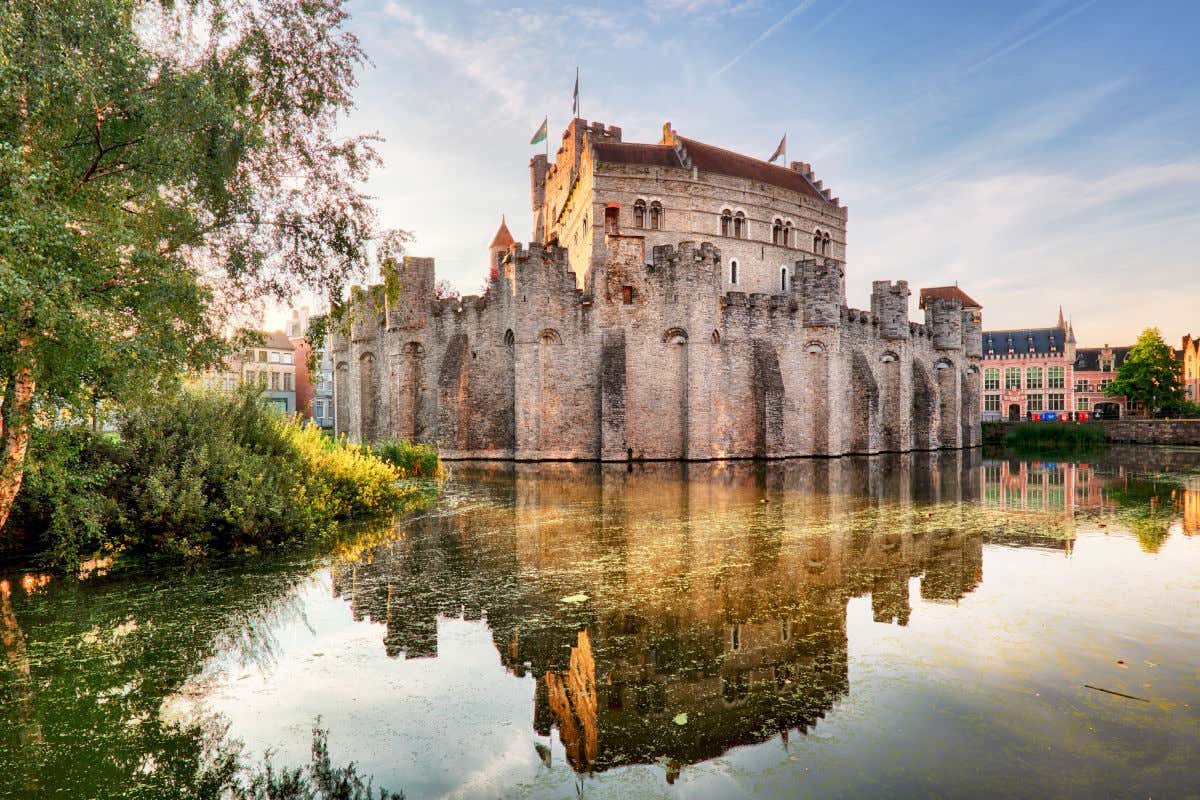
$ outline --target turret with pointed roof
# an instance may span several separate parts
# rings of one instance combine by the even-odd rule
[[[502,214],[501,222],[489,246],[489,257],[488,278],[489,282],[497,279],[499,275],[499,270],[505,254],[515,241],[506,224],[505,216]]]

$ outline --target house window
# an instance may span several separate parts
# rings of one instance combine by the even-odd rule
[[[1086,412],[1090,410],[1090,400],[1086,397],[1078,397],[1076,403],[1076,410],[1079,411]]]
[[[279,389],[279,373],[272,371],[270,374],[270,388],[273,392]]]
[[[651,229],[658,230],[662,229],[664,214],[662,204],[656,201],[651,203],[649,212],[650,216],[650,222],[649,226]]]
[[[1026,371],[1026,388],[1031,389],[1040,389],[1043,385],[1042,381],[1043,377],[1041,367],[1029,367]]]
[[[999,412],[1000,408],[1000,396],[997,394],[988,394],[984,396],[984,411],[993,412]]]
[[[270,352],[270,363],[280,363],[280,353],[276,352]]]
[[[729,209],[725,209],[721,212],[720,235],[724,237],[728,237],[732,235],[733,218],[732,213]]]
[[[1077,379],[1075,383],[1075,392],[1086,392],[1090,390],[1088,381],[1085,379]]]
[[[730,265],[730,283],[733,285],[737,285],[738,281],[738,262],[735,260],[731,260]]]
[[[1065,367],[1059,366],[1055,366],[1047,368],[1047,374],[1048,388],[1058,388],[1060,389],[1065,387]]]
[[[1021,388],[1021,369],[1018,367],[1005,368],[1005,389],[1011,390]]]
[[[984,371],[984,390],[1000,390],[1000,371],[996,368],[989,368]]]
[[[605,226],[606,234],[615,235],[619,233],[619,208],[615,207],[609,207],[605,209]]]
[[[642,228],[646,227],[646,210],[647,210],[645,201],[639,199],[634,204],[634,227],[638,228]]]
[[[1043,396],[1040,394],[1031,394],[1026,396],[1027,408],[1030,411],[1043,411]]]
[[[628,305],[632,304],[634,291],[632,286],[622,286],[622,300],[623,304]]]
[[[289,373],[283,373],[282,377],[283,383],[283,391],[292,391],[292,380],[293,376]]]
[[[1100,391],[1106,391],[1109,386],[1113,383],[1113,379],[1102,379],[1100,382]]]
[[[257,351],[258,355],[258,362],[267,362],[267,351],[263,350]]]
[[[1113,361],[1110,359],[1106,360],[1100,360],[1100,372],[1113,372]]]
[[[748,235],[748,228],[746,216],[743,212],[739,211],[734,216],[733,222],[734,238],[745,239]]]
[[[1057,411],[1065,410],[1065,395],[1062,393],[1050,393],[1048,396],[1048,410]]]
[[[786,292],[788,288],[787,284],[788,276],[788,271],[786,267],[782,267],[780,273],[780,291]]]

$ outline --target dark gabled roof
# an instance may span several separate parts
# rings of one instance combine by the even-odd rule
[[[673,167],[683,167],[673,146],[664,145],[599,141],[595,141],[592,145],[596,162],[617,164],[630,164]]]
[[[683,144],[694,166],[704,171],[752,180],[791,190],[828,203],[833,203],[814,187],[800,172],[705,143],[679,136],[678,140]]]
[[[955,299],[959,300],[963,308],[974,308],[979,309],[983,307],[971,298],[957,286],[938,287],[921,288],[919,298],[919,309],[924,309],[927,299]]]
[[[1114,347],[1112,348],[1077,348],[1074,366],[1075,371],[1100,371],[1099,360],[1105,349],[1111,350],[1114,358],[1114,369],[1119,368],[1131,347]]]
[[[990,350],[997,354],[1007,354],[1010,346],[1015,353],[1029,353],[1031,345],[1034,348],[1032,352],[1039,354],[1062,353],[1065,349],[1067,333],[1064,328],[1051,328],[986,331],[982,333],[984,354]],[[1052,342],[1058,350],[1051,351],[1050,346]]]
[[[265,347],[273,349],[292,351],[295,349],[292,343],[283,331],[273,331],[265,334]]]

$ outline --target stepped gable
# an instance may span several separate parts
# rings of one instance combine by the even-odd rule
[[[1073,368],[1078,371],[1100,371],[1100,359],[1105,349],[1113,354],[1113,368],[1117,369],[1123,364],[1131,347],[1100,347],[1096,348],[1077,348]]]
[[[793,191],[824,202],[835,202],[821,191],[803,174],[799,171],[776,165],[748,156],[674,134],[675,138],[682,144],[693,166],[704,172],[710,172],[757,181]]]
[[[919,309],[924,310],[927,300],[936,299],[959,300],[963,308],[972,308],[979,309],[983,307],[971,298],[957,286],[921,288],[919,299]]]

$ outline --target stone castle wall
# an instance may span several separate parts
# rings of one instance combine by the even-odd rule
[[[841,262],[801,255],[790,263],[787,293],[725,292],[722,253],[710,243],[648,246],[643,235],[604,235],[605,255],[592,261],[588,291],[581,290],[566,249],[511,248],[499,278],[484,296],[441,302],[433,298],[433,262],[427,259],[406,258],[394,298],[377,288],[354,295],[350,336],[335,336],[337,429],[359,440],[395,437],[437,442],[446,458],[585,459],[694,459],[808,456],[968,447],[979,445],[979,311],[962,309],[956,301],[931,301],[922,325],[907,320],[908,288],[905,283],[875,282],[869,312],[846,307]]]

